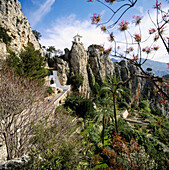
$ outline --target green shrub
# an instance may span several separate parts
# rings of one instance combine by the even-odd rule
[[[139,105],[140,108],[145,109],[143,108],[149,107],[148,101],[145,100],[141,101],[141,103]]]
[[[44,58],[41,54],[39,50],[34,50],[36,49],[32,46],[30,45],[26,47],[25,50],[20,53],[20,57],[23,64],[23,72],[25,73],[22,75],[31,79],[36,80],[43,84],[45,81],[45,79],[44,78],[49,75],[49,73],[47,69],[45,67],[46,63],[44,62]]]
[[[77,115],[84,118],[91,117],[95,116],[93,115],[94,109],[93,102],[89,99],[84,98],[80,96],[76,96],[72,95],[73,96],[69,96],[66,98],[64,106],[67,108],[69,108],[76,112]]]
[[[54,170],[73,169],[77,169],[77,167],[81,159],[82,153],[81,151],[86,147],[81,148],[81,140],[75,135],[69,134],[69,133],[74,126],[74,125],[69,114],[65,114],[63,113],[67,111],[61,107],[57,109],[56,108],[55,117],[49,124],[48,120],[47,118],[46,122],[38,122],[34,127],[33,125],[32,136],[30,142],[31,146],[32,144],[30,155],[30,160],[27,166],[27,169],[42,169],[47,170],[45,169]]]
[[[39,50],[35,50],[35,48],[31,45],[30,45],[26,47],[24,51],[21,51],[20,55],[18,58],[15,54],[15,53],[8,49],[9,54],[10,54],[7,59],[7,64],[11,67],[13,67],[16,72],[20,75],[39,82],[39,84],[41,84],[45,83],[45,77],[49,75],[49,71],[45,68],[46,63],[44,62],[44,58],[41,54]]]
[[[72,86],[73,91],[77,91],[79,87],[83,85],[83,81],[84,79],[82,75],[77,74],[75,75],[70,77],[70,83]]]
[[[9,45],[12,39],[8,34],[7,31],[9,31],[1,26],[0,27],[0,41],[8,45]]]
[[[20,75],[23,75],[24,73],[23,68],[23,64],[21,60],[17,55],[16,57],[16,54],[8,48],[7,49],[7,50],[9,54],[7,57],[6,61],[8,66],[14,68],[14,71]]]
[[[144,100],[142,101],[141,102],[139,105],[140,108],[144,110],[144,112],[149,114],[151,111],[149,107],[149,105],[148,101]]]
[[[154,106],[151,106],[151,112],[153,115],[162,116],[162,112],[159,108],[159,106],[158,108],[155,104]]]
[[[134,124],[134,126],[137,130],[141,128],[142,126],[139,124]]]
[[[139,112],[139,114],[141,117],[141,118],[145,119],[149,117],[149,114],[148,116],[147,111],[146,113],[144,109],[144,112]]]
[[[48,94],[50,95],[55,92],[53,91],[52,87],[47,87],[47,91],[46,89],[47,93]]]
[[[129,109],[129,104],[128,103],[124,101],[125,102],[121,102],[119,105],[119,108],[124,108]]]

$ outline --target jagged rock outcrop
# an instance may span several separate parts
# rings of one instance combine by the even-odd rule
[[[21,50],[21,49],[25,48],[28,44],[32,44],[35,48],[37,50],[41,49],[40,48],[39,42],[36,39],[33,33],[29,23],[27,19],[24,15],[21,9],[21,5],[19,1],[17,0],[1,0],[0,3],[0,26],[5,27],[3,28],[8,29],[8,33],[10,37],[11,35],[12,41],[9,48],[17,54],[19,54]],[[5,58],[5,57],[7,54],[6,46],[4,43],[0,43],[0,58]]]
[[[109,57],[109,55],[108,54],[104,52],[100,49],[101,47],[97,45],[91,45],[91,47],[90,45],[88,49],[89,59],[89,63],[90,67],[92,70],[95,76],[103,82],[106,76],[109,75],[113,75],[115,72],[115,66],[114,64]]]
[[[139,73],[139,70],[134,66],[128,62],[126,61],[122,61],[119,63],[113,63],[110,58],[108,54],[102,51],[98,45],[93,45],[89,46],[88,51],[85,50],[82,43],[76,43],[74,42],[70,51],[68,50],[65,51],[65,55],[57,59],[56,67],[61,84],[64,85],[68,83],[71,76],[76,74],[80,74],[84,77],[83,85],[79,88],[79,92],[85,95],[86,96],[90,94],[91,94],[91,89],[89,80],[94,82],[97,81],[103,82],[107,75],[113,76],[115,75],[120,78],[119,79],[123,81],[129,78],[131,74],[138,73]],[[143,89],[142,90],[143,85],[145,82],[140,78],[135,77],[137,78],[132,79],[132,81],[125,85],[129,88],[131,89],[132,97],[132,101],[139,101],[140,95]]]
[[[61,84],[64,85],[69,81],[71,76],[78,74],[78,75],[82,75],[84,80],[83,79],[83,84],[79,89],[79,91],[80,93],[85,95],[86,96],[89,94],[90,90],[88,76],[87,69],[88,57],[87,53],[84,48],[83,44],[74,42],[70,51],[68,50],[69,49],[65,50],[65,55],[59,58],[57,58],[57,70],[59,79]]]
[[[118,79],[124,81],[130,78],[132,74],[141,74],[140,70],[130,62],[122,60],[121,62],[117,63],[112,62],[107,53],[103,51],[99,45],[92,45],[88,47],[88,51],[85,50],[82,43],[76,43],[74,42],[70,51],[67,48],[65,51],[65,55],[64,55],[57,59],[56,67],[60,80],[63,85],[69,84],[69,80],[71,76],[77,74],[81,74],[84,78],[83,85],[80,89],[79,87],[79,91],[86,96],[90,94],[92,89],[91,84],[94,85],[96,81],[103,82],[107,75],[114,76],[115,74]],[[153,92],[152,94],[153,85],[151,81],[147,79],[135,77],[124,85],[131,90],[131,103],[135,104],[139,104],[143,97],[149,99],[149,103],[151,103],[151,108],[159,102],[159,100],[155,98]],[[165,116],[168,111],[162,105],[158,104],[161,111]]]

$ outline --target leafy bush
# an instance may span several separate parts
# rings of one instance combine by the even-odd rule
[[[55,92],[53,91],[52,87],[47,87],[47,91],[46,89],[47,93],[48,95],[49,93],[49,95]]]
[[[93,117],[93,113],[94,109],[93,102],[89,99],[84,98],[80,96],[76,96],[72,95],[74,96],[69,96],[66,98],[64,106],[67,108],[69,108],[76,112],[76,114],[80,116],[81,117],[85,118],[89,117]]]
[[[77,74],[75,75],[70,77],[70,84],[72,85],[73,91],[77,91],[80,86],[83,85],[83,81],[84,79],[82,75]]]
[[[9,31],[1,26],[0,27],[0,41],[8,45],[9,45],[12,39],[8,34],[7,31]]]
[[[162,116],[162,111],[159,109],[160,108],[155,105],[154,105],[152,106],[151,107],[151,112],[153,115]]]
[[[147,101],[145,100],[141,101],[141,103],[139,105],[140,108],[145,109],[143,108],[149,107],[149,105]]]
[[[141,118],[145,119],[149,117],[149,116],[146,111],[145,109],[143,112],[139,112],[139,114],[141,117]]]
[[[144,100],[142,101],[141,102],[139,106],[140,108],[144,110],[145,113],[150,113],[151,111],[149,107],[149,105],[148,101]]]
[[[7,48],[9,55],[7,57],[6,61],[8,66],[14,68],[14,71],[20,75],[23,75],[24,74],[23,69],[23,64],[21,60],[17,55],[16,57],[16,54],[8,48]]]
[[[129,109],[129,104],[128,103],[124,101],[125,102],[121,102],[119,105],[119,108],[124,108]]]
[[[148,167],[151,169],[157,168],[155,162],[151,158],[145,151],[145,149],[140,147],[137,142],[133,139],[129,141],[129,143],[121,136],[118,134],[114,134],[116,135],[112,135],[112,141],[111,141],[109,146],[102,148],[102,152],[94,156],[93,164],[95,165],[94,169],[106,168],[107,169],[119,169],[120,166],[120,169],[145,169]]]
[[[9,66],[14,68],[16,72],[20,75],[28,78],[34,80],[38,81],[41,85],[42,84],[46,81],[45,80],[44,78],[49,75],[49,73],[47,69],[45,67],[46,63],[44,62],[44,58],[41,54],[39,50],[34,50],[36,49],[32,46],[30,45],[26,47],[24,51],[21,52],[19,58],[15,55],[15,53],[9,50],[8,51],[10,54],[7,59],[7,63]]]
[[[57,170],[72,169],[76,169],[78,165],[81,158],[81,142],[79,138],[75,135],[73,135],[69,133],[71,130],[75,125],[72,121],[70,116],[67,112],[67,114],[63,114],[63,112],[66,113],[66,110],[60,107],[56,110],[55,115],[56,116],[49,124],[47,119],[46,123],[42,122],[38,122],[33,128],[31,141],[29,143],[33,145],[30,154],[30,160],[27,168],[30,169],[51,169]],[[83,148],[85,148],[84,145]]]

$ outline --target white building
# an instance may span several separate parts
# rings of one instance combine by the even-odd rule
[[[82,36],[81,36],[78,34],[73,37],[74,41],[75,42],[80,43],[81,41]]]

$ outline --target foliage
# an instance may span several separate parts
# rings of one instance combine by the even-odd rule
[[[8,66],[13,68],[15,72],[19,74],[19,75],[23,75],[24,73],[23,68],[23,64],[20,58],[16,56],[16,55],[13,51],[8,48],[7,48],[9,55],[7,57],[6,61]]]
[[[149,117],[148,113],[150,112],[147,112],[145,109],[144,111],[140,111],[139,114],[143,120],[144,119],[145,119]]]
[[[56,57],[51,57],[53,58],[48,57],[48,59],[47,59],[49,67],[53,67],[55,65],[56,61]]]
[[[70,77],[70,84],[72,85],[73,91],[77,91],[79,87],[83,85],[83,81],[84,79],[82,75],[78,74],[75,75]]]
[[[100,137],[99,126],[96,124],[90,129],[88,139],[93,143],[96,145],[100,142]]]
[[[34,80],[38,81],[41,85],[42,84],[46,81],[45,80],[44,78],[48,75],[49,75],[49,71],[45,68],[46,63],[44,62],[44,58],[41,54],[39,50],[34,50],[36,49],[32,46],[30,45],[26,47],[25,50],[21,51],[20,55],[18,58],[15,54],[15,53],[8,49],[8,51],[10,55],[8,56],[6,61],[7,61],[8,66],[12,67],[20,76],[23,76],[28,78]]]
[[[143,113],[147,113],[147,114],[151,112],[151,110],[150,110],[148,101],[144,100],[140,102],[142,103],[139,104],[140,108],[145,112]]]
[[[104,98],[101,103],[101,104],[97,109],[95,114],[95,118],[94,119],[99,126],[101,122],[102,124],[102,128],[101,137],[102,143],[104,146],[105,130],[107,128],[107,124],[112,120],[113,122],[114,113],[112,112],[112,108],[113,104],[112,99],[109,97],[105,98]]]
[[[8,34],[7,31],[9,31],[1,26],[0,27],[0,41],[8,45],[9,45],[12,39]]]
[[[118,132],[117,116],[116,102],[118,101],[117,99],[122,102],[123,101],[123,97],[127,95],[128,97],[130,93],[129,92],[128,94],[129,90],[125,90],[127,89],[123,87],[121,83],[122,83],[116,75],[112,77],[107,77],[109,78],[105,80],[105,84],[104,82],[102,89],[101,87],[101,92],[102,92],[106,95],[112,96],[113,100],[113,103],[114,117],[116,129],[117,134]]]
[[[34,34],[36,39],[37,39],[38,42],[42,36],[41,33],[35,30],[32,30],[33,34]]]
[[[73,135],[69,133],[75,124],[73,123],[69,114],[67,111],[60,107],[61,108],[56,109],[55,116],[51,122],[49,122],[49,119],[46,119],[46,123],[40,122],[35,126],[34,127],[32,139],[30,141],[33,145],[32,150],[30,154],[31,159],[29,163],[29,169],[52,169],[56,170],[71,169],[76,169],[78,165],[81,158],[80,147],[80,139],[75,135]]]
[[[162,112],[157,105],[153,105],[152,107],[151,105],[151,112],[153,115],[162,116]]]
[[[93,162],[94,166],[100,165],[103,169],[103,166],[110,169],[140,169],[145,168],[148,166],[150,169],[155,168],[155,163],[150,158],[148,154],[146,154],[145,150],[139,146],[137,142],[133,139],[131,139],[129,143],[125,141],[125,139],[120,136],[121,135],[114,133],[116,134],[112,135],[112,140],[109,146],[103,148],[101,153],[95,156]]]
[[[122,108],[129,109],[129,104],[128,103],[124,101],[125,102],[121,102],[119,105],[119,108]]]
[[[160,141],[169,147],[169,123],[167,119],[162,117],[153,117],[155,118],[151,120],[149,126],[148,124],[148,129],[150,129],[152,135],[154,136]]]
[[[49,74],[47,69],[45,67],[44,56],[43,58],[39,50],[34,50],[36,49],[32,46],[27,46],[24,51],[21,52],[20,56],[23,67],[22,66],[23,72],[23,76],[28,77],[33,80],[36,80],[40,82],[40,83],[44,83],[44,78]]]
[[[53,87],[47,87],[46,92],[47,90],[47,94],[52,95],[50,94],[55,93],[52,88]]]
[[[94,109],[93,102],[89,99],[84,98],[80,96],[71,95],[73,96],[69,96],[66,98],[64,106],[67,108],[69,108],[73,110],[78,116],[85,118],[89,117],[93,117],[93,113]]]

